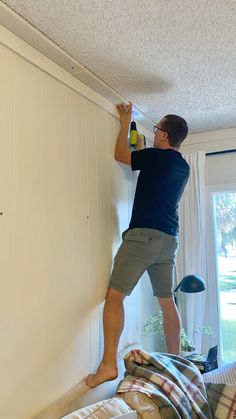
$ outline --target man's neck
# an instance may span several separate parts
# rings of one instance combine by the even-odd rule
[[[155,147],[163,150],[165,150],[170,149],[175,151],[180,152],[179,148],[170,146],[171,145],[167,145],[160,147]]]

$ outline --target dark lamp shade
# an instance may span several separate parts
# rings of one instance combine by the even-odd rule
[[[185,293],[195,293],[204,291],[206,288],[206,286],[204,281],[201,277],[197,275],[192,274],[184,277],[175,290],[175,292],[180,288],[181,291]]]

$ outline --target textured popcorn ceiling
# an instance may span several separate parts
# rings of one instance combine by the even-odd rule
[[[79,62],[125,98],[129,99],[153,121],[158,121],[165,113],[176,113],[185,117],[189,124],[191,132],[198,132],[222,128],[236,127],[236,0],[84,0],[4,0],[5,3]]]

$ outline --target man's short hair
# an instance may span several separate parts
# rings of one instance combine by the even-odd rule
[[[170,146],[179,148],[181,144],[184,140],[186,137],[188,133],[188,126],[185,120],[181,117],[177,115],[171,114],[169,114],[164,117],[161,124],[163,129],[165,129],[168,134],[168,137]]]

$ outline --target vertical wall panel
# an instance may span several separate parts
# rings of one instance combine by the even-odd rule
[[[109,166],[110,192],[110,203],[111,229],[113,258],[120,245],[121,241],[121,235],[124,230],[128,228],[130,219],[134,193],[136,185],[137,174],[131,172],[131,168],[126,165],[118,162],[114,160],[115,142],[111,141],[109,144],[110,153]],[[142,284],[139,284],[130,296],[125,299],[125,326],[119,344],[119,350],[120,350],[132,343],[139,341],[140,331],[139,327],[143,320],[140,320],[141,309],[140,302],[140,297],[142,294]],[[112,139],[116,139],[119,131],[119,126],[114,119],[109,119],[108,128],[108,137]]]
[[[108,138],[108,114],[100,108],[98,108],[96,114],[96,119],[95,123],[96,129],[96,135],[95,139],[96,145],[97,170],[98,182],[98,226],[99,248],[98,250],[99,254],[99,297],[104,299],[111,268],[111,246],[110,239],[111,235],[110,232],[111,228],[110,221],[110,205],[109,182],[109,151],[109,141],[113,142],[115,138]]]
[[[98,335],[100,314],[99,307],[99,238],[98,215],[98,198],[100,191],[100,185],[98,177],[98,171],[97,150],[100,145],[96,140],[97,135],[96,128],[96,114],[97,108],[94,104],[87,102],[87,135],[88,157],[88,180],[89,202],[89,269],[90,299],[90,370],[94,371],[97,366],[99,354],[99,333]]]
[[[41,72],[17,56],[15,57],[14,94],[15,107],[14,126],[14,183],[15,187],[14,200],[14,297],[12,301],[12,314],[15,318],[14,344],[15,352],[15,366],[21,358],[21,364],[12,373],[15,377],[14,383],[17,403],[16,408],[20,413],[24,411],[27,398],[24,392],[24,386],[27,387],[39,369],[39,381],[42,373],[42,328],[44,321],[42,323],[42,311],[41,290],[43,238],[41,226],[43,189],[42,180],[43,167],[42,162],[41,84]],[[33,406],[37,398],[35,396],[38,389],[38,382],[33,381],[30,391],[31,397],[30,406]]]
[[[114,141],[114,138],[108,138],[108,122],[109,116],[103,109],[97,108],[95,121],[96,133],[95,140],[97,145],[96,150],[98,185],[98,239],[99,243],[98,250],[98,282],[99,326],[100,333],[99,336],[99,360],[101,359],[103,351],[103,314],[104,300],[106,293],[111,270],[111,236],[110,213],[109,175],[109,142]]]
[[[129,223],[128,198],[128,183],[131,182],[130,177],[130,169],[127,165],[117,162],[114,158],[115,147],[115,143],[114,139],[116,139],[119,132],[119,125],[114,118],[110,118],[108,122],[108,138],[112,139],[114,140],[109,142],[109,168],[110,190],[110,210],[111,228],[111,232],[113,256],[114,256],[116,251],[117,251],[121,241],[121,232],[127,228]]]
[[[1,146],[0,161],[0,212],[3,212],[0,216],[0,332],[1,336],[0,355],[0,373],[2,377],[6,377],[12,369],[14,362],[14,346],[12,345],[14,337],[14,319],[11,313],[12,306],[11,304],[13,293],[12,256],[13,234],[13,213],[12,209],[13,195],[13,125],[14,107],[13,84],[13,77],[14,57],[7,49],[0,45],[0,141]],[[0,417],[9,418],[8,405],[13,405],[14,403],[11,380],[2,380],[0,384]]]
[[[73,335],[72,345],[74,345],[73,363],[72,364],[74,371],[74,383],[78,382],[78,377],[84,377],[90,368],[90,356],[89,352],[90,330],[89,314],[90,314],[90,297],[89,264],[90,257],[89,246],[89,225],[88,184],[87,178],[88,168],[87,122],[87,105],[86,100],[74,92],[71,92],[70,117],[70,132],[72,143],[72,161],[73,183],[73,223],[74,245],[72,250],[73,276],[71,284],[71,294],[70,301],[74,311],[73,322],[75,329]]]
[[[45,308],[47,315],[47,323],[44,329],[45,334],[44,381],[48,383],[47,399],[50,403],[55,397],[55,392],[59,394],[63,393],[64,387],[75,380],[74,366],[77,326],[79,316],[80,294],[80,284],[76,281],[76,277],[80,278],[79,272],[76,268],[75,253],[75,221],[74,194],[81,191],[74,191],[74,169],[73,156],[74,146],[71,131],[71,119],[70,115],[71,107],[71,91],[65,86],[48,76],[44,76],[43,94],[44,158],[44,194],[45,213],[44,220],[45,242],[45,289],[47,293],[45,297]],[[81,157],[77,156],[77,164],[81,164]],[[68,366],[65,372],[64,365]]]

